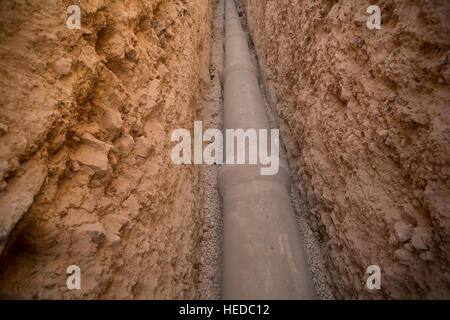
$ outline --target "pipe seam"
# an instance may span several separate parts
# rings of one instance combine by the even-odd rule
[[[251,66],[248,65],[243,63],[238,63],[240,64],[235,64],[228,66],[224,69],[223,74],[224,81],[226,81],[229,76],[233,73],[238,72],[248,72],[252,74],[257,80],[258,78],[258,73],[256,69],[253,65]]]

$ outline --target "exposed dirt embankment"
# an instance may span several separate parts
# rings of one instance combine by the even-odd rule
[[[450,9],[448,1],[377,1],[373,3],[356,0],[335,1],[257,0],[241,0],[258,58],[269,101],[277,113],[291,168],[303,197],[303,208],[308,212],[310,227],[321,236],[322,250],[329,272],[329,280],[339,298],[450,298],[449,244],[450,238],[450,89],[450,37]],[[382,274],[381,290],[368,291],[365,285],[366,267],[379,264]],[[382,30],[369,30],[366,26],[367,6],[378,3],[382,11]]]
[[[71,30],[66,27],[66,9],[73,2],[48,0],[32,1],[7,0],[0,3],[0,248],[2,252],[0,276],[0,292],[2,296],[25,298],[195,298],[198,275],[200,233],[202,229],[202,189],[199,185],[199,168],[175,166],[170,160],[170,132],[178,128],[191,128],[194,120],[198,119],[201,81],[209,81],[210,27],[213,0],[93,1],[76,1],[82,9],[81,30]],[[66,286],[66,267],[77,264],[81,269],[81,290],[69,291]]]

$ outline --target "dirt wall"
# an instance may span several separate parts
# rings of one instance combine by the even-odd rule
[[[320,239],[328,270],[328,278],[339,298],[450,298],[449,244],[450,238],[450,68],[450,37],[450,7],[448,1],[411,1],[307,0],[240,0],[241,8],[255,47],[268,99],[278,116],[279,125],[287,149],[290,167],[303,198],[303,210],[307,211],[310,225]],[[371,265],[380,265],[382,278],[381,290],[369,291],[366,287],[366,268]],[[365,10],[374,3],[382,9],[381,30],[369,30],[365,24],[369,16]]]
[[[199,249],[201,227],[202,189],[199,185],[199,170],[193,166],[174,166],[170,160],[170,132],[178,128],[191,128],[199,113],[199,96],[202,82],[209,81],[210,27],[213,0],[90,1],[33,1],[9,0],[0,2],[0,248],[2,252],[0,276],[0,296],[17,298],[195,298],[198,275]],[[81,270],[81,290],[69,291],[66,286],[66,267],[77,264]],[[77,4],[81,9],[81,30],[66,28],[67,6]]]

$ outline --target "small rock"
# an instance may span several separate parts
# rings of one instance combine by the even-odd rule
[[[132,126],[132,131],[134,135],[138,136],[142,136],[144,133],[144,126],[141,121],[137,120],[136,121]]]
[[[80,170],[80,166],[78,161],[71,161],[71,170],[75,172],[76,172]]]
[[[129,46],[126,50],[125,54],[127,58],[134,62],[138,62],[138,54],[135,48],[131,46]]]
[[[43,286],[44,286],[45,289],[51,289],[55,287],[56,285],[55,281],[54,283],[52,279],[46,279],[46,281],[45,281]]]
[[[112,146],[101,141],[97,139],[90,134],[86,133],[82,139],[82,143],[76,151],[72,156],[72,160],[76,160],[82,165],[88,166],[93,169],[97,172],[103,172],[109,169],[108,155],[110,150]]]
[[[394,229],[400,242],[405,242],[411,239],[412,234],[413,230],[413,226],[402,222],[399,222],[394,225]]]
[[[398,245],[398,241],[396,237],[392,234],[391,235],[389,238],[389,241],[390,245],[394,246]]]
[[[92,242],[98,244],[102,243],[105,239],[105,233],[103,228],[101,224],[99,223],[89,223],[91,224],[86,224],[81,227],[79,231],[85,232],[88,234]]]
[[[4,124],[0,123],[0,136],[1,136],[7,133],[8,131],[8,126]]]
[[[94,243],[99,244],[103,242],[105,238],[105,234],[101,231],[91,231],[90,233],[92,237],[93,238],[91,238]]]
[[[127,211],[132,218],[136,218],[139,214],[139,209],[140,209],[138,200],[137,200],[135,196],[131,195],[129,198],[122,203],[122,206],[127,209]]]
[[[388,137],[389,135],[389,131],[387,130],[381,130],[377,132],[379,139],[380,142],[384,142]]]
[[[203,233],[203,237],[205,240],[209,240],[211,235],[211,232],[209,231],[207,231]]]
[[[128,222],[129,221],[125,218],[115,214],[113,214],[105,216],[103,221],[105,225],[106,229],[117,235],[119,235],[122,229]]]
[[[340,97],[339,97],[342,102],[346,103],[350,100],[351,96],[351,92],[344,86],[341,87]]]
[[[414,250],[414,248],[410,242],[409,242],[405,244],[404,247],[405,249],[411,252],[415,251]]]
[[[8,187],[0,198],[0,255],[6,245],[6,241],[10,233],[28,210],[32,204],[35,196],[39,191],[44,182],[47,177],[48,172],[48,168],[46,164],[42,162],[34,160],[30,160],[22,164],[24,174],[8,181]]]
[[[113,109],[107,108],[103,108],[103,117],[102,121],[105,129],[114,137],[118,136],[121,130],[122,126],[122,120],[121,113]]]
[[[64,58],[65,57],[61,58],[52,63],[51,66],[52,70],[59,76],[63,76],[69,74],[71,69],[72,64],[72,60],[70,57]]]
[[[114,248],[118,247],[121,243],[121,239],[118,235],[112,234],[114,235],[109,235],[109,246],[110,248]]]
[[[418,227],[414,229],[414,230],[411,242],[414,247],[415,248],[421,250],[426,250],[432,247],[433,246],[432,233],[425,228],[421,227]]]
[[[394,253],[400,261],[400,263],[405,265],[409,265],[414,261],[414,257],[412,253],[405,249],[400,249],[396,250],[395,253]]]
[[[421,252],[419,256],[422,260],[427,261],[435,261],[436,259],[435,255],[432,252],[428,251],[424,251],[426,252]]]
[[[151,153],[154,148],[153,144],[151,143],[150,139],[149,139],[145,137],[140,137],[136,139],[136,155],[140,157],[145,158],[149,157]]]
[[[134,145],[134,141],[132,137],[128,135],[123,135],[123,136],[119,138],[119,148],[120,156],[124,158],[124,157],[128,156],[131,151],[132,150]]]

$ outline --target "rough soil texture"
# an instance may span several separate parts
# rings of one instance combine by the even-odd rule
[[[217,184],[220,165],[216,165],[210,166],[206,164],[202,166],[202,186],[205,190],[204,199],[202,240],[200,246],[201,254],[199,270],[200,270],[198,293],[198,299],[217,300],[221,298],[222,284],[222,201],[219,195],[218,184]],[[203,130],[212,129],[222,129],[223,113],[223,102],[221,82],[224,64],[224,47],[223,43],[224,39],[224,0],[216,0],[214,10],[212,25],[211,46],[210,75],[210,82],[203,87],[202,95],[203,99],[202,112],[203,126]]]
[[[197,298],[198,290],[201,233],[203,225],[204,191],[201,185],[201,168],[193,166],[175,166],[170,159],[170,151],[174,143],[170,142],[171,131],[178,128],[192,128],[194,120],[201,119],[200,89],[210,79],[209,67],[213,0],[183,0],[77,1],[82,10],[81,30],[69,30],[66,26],[66,9],[73,2],[48,0],[36,1],[8,0],[0,3],[0,250],[1,254],[0,296],[16,298],[160,298]],[[66,267],[77,264],[81,269],[81,290],[69,291],[66,286]]]
[[[450,298],[450,88],[450,37],[450,5],[448,1],[369,1],[349,0],[340,1],[326,0],[240,0],[257,55],[268,100],[277,115],[290,166],[300,193],[300,206],[307,216],[310,228],[320,240],[321,249],[328,271],[328,281],[338,298]],[[365,26],[369,15],[365,11],[370,4],[378,4],[382,11],[382,30],[370,30]],[[366,288],[366,268],[371,265],[379,265],[382,273],[381,289],[370,291]]]

